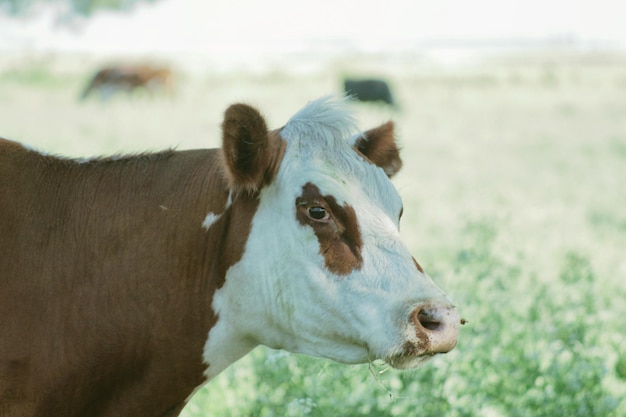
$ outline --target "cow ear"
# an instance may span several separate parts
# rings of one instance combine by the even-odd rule
[[[396,143],[394,131],[394,125],[392,120],[380,126],[369,130],[357,139],[354,145],[355,149],[369,159],[370,161],[384,170],[388,177],[392,177],[399,171],[402,166],[402,161],[399,154],[399,149]]]
[[[222,153],[225,164],[226,176],[229,186],[232,190],[254,193],[271,181],[276,173],[281,145],[278,135],[271,134],[268,130],[264,117],[254,108],[245,104],[233,104],[226,110],[224,120],[222,124]]]

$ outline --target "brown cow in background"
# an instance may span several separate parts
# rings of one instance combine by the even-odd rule
[[[148,65],[120,65],[116,66],[111,66],[99,69],[89,82],[81,95],[81,100],[86,99],[93,91],[98,91],[99,95],[102,100],[107,100],[115,93],[119,91],[129,93],[129,94],[138,89],[142,89],[151,93],[159,91],[164,92],[172,96],[174,92],[174,84],[172,71],[167,68]]]

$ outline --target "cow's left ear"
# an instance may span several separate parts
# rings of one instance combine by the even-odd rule
[[[399,154],[399,150],[396,143],[394,131],[394,125],[392,120],[380,126],[369,130],[355,141],[354,148],[373,163],[383,169],[389,178],[393,177],[402,167],[402,161]]]
[[[222,146],[222,153],[225,164],[227,181],[230,187],[236,191],[256,192],[271,181],[276,174],[282,153],[281,139],[276,135],[269,132],[264,117],[254,108],[245,104],[233,104],[226,110],[224,120],[222,124],[223,139]]]

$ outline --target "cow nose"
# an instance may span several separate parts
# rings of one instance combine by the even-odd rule
[[[455,307],[450,305],[430,305],[417,308],[412,315],[412,323],[415,328],[418,338],[425,342],[425,354],[445,353],[450,351],[456,346],[461,322],[461,319]]]

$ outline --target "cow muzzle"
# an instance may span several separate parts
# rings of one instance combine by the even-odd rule
[[[456,346],[460,328],[464,320],[460,316],[455,307],[447,303],[431,303],[418,306],[408,316],[410,336],[401,349],[399,353],[384,360],[394,368],[403,369],[415,368],[437,354],[449,352]]]
[[[417,348],[424,351],[416,354],[427,355],[433,355],[439,353],[446,353],[452,350],[456,346],[460,327],[462,321],[459,314],[454,306],[448,305],[428,305],[417,308],[411,315],[410,321],[414,328],[418,341]]]

